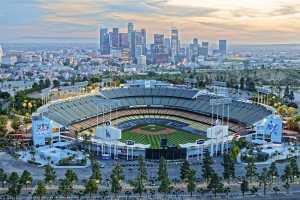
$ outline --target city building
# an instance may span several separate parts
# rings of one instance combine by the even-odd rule
[[[177,59],[179,52],[179,41],[178,30],[176,28],[172,28],[171,31],[171,53],[172,61],[175,62],[177,61]]]
[[[4,54],[3,51],[1,44],[0,47],[0,65],[2,62],[2,58]]]
[[[227,40],[219,40],[219,53],[223,54],[221,55],[226,55],[227,53]]]
[[[101,55],[109,55],[110,53],[110,45],[109,34],[107,28],[100,28],[100,51]]]
[[[113,28],[112,30],[111,45],[112,48],[119,48],[119,29],[117,28]]]
[[[135,35],[134,26],[132,22],[129,22],[128,25],[128,38],[130,53],[130,55],[133,59],[135,56]]]
[[[119,33],[119,46],[121,49],[125,48],[129,48],[128,33]]]

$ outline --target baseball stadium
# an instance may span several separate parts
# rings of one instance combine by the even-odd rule
[[[65,100],[51,102],[40,108],[33,118],[33,123],[43,123],[48,122],[49,129],[59,132],[58,137],[51,137],[54,140],[61,137],[82,140],[81,147],[85,148],[85,141],[89,141],[89,150],[103,158],[118,158],[133,159],[139,156],[143,156],[149,159],[157,159],[163,156],[170,159],[193,158],[201,156],[206,150],[216,154],[222,153],[230,148],[230,141],[237,135],[243,135],[253,128],[254,124],[271,115],[272,111],[262,105],[232,99],[229,104],[212,104],[211,99],[221,99],[221,97],[204,93],[197,89],[189,89],[172,85],[163,86],[159,85],[145,86],[132,86],[120,88],[101,89],[98,95],[89,96],[82,96]],[[38,129],[33,134],[34,145],[42,145],[46,143],[47,134],[42,137]],[[222,138],[218,139],[217,133],[211,134],[218,131],[213,127],[219,127],[222,133]]]

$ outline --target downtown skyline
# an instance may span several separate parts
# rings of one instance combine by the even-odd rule
[[[300,0],[293,1],[291,0],[282,1],[278,0],[267,0],[262,2],[257,0],[250,1],[244,0],[236,2],[232,0],[226,1],[211,1],[205,0],[200,2],[195,0],[187,0],[183,2],[179,0],[168,0],[164,1],[154,0],[146,0],[140,1],[132,0],[128,1],[122,0],[109,1],[105,0],[89,0],[85,1],[75,0],[54,0],[50,2],[45,0],[29,0],[25,3],[19,0],[5,0],[1,2],[0,15],[0,43],[17,42],[94,42],[98,39],[98,31],[100,27],[108,27],[106,28],[120,27],[120,31],[126,31],[128,22],[133,22],[138,29],[143,28],[147,29],[148,38],[148,42],[152,41],[152,35],[155,33],[169,34],[171,27],[176,27],[180,32],[180,37],[183,43],[189,43],[194,37],[210,42],[225,38],[236,44],[268,44],[299,43],[300,39],[299,28],[300,30]]]

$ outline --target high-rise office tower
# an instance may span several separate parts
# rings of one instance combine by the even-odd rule
[[[164,44],[165,41],[164,36],[163,34],[154,34],[153,39],[153,44],[151,46],[151,57],[152,63],[158,64],[163,63],[167,63],[168,61],[169,56],[167,52],[165,51]]]
[[[2,63],[3,51],[1,44],[0,47],[0,65]]]
[[[119,46],[121,49],[124,48],[129,48],[128,33],[119,33]]]
[[[202,42],[201,48],[200,46],[199,49],[199,54],[205,57],[209,56],[208,55],[209,43],[207,42]]]
[[[143,55],[146,55],[147,43],[147,39],[146,30],[145,29],[141,29],[141,33],[143,38],[143,42],[144,48]]]
[[[165,38],[164,41],[165,52],[169,55],[171,54],[171,45],[170,38]]]
[[[227,53],[227,40],[219,40],[219,52],[224,55],[228,54]]]
[[[135,31],[135,57],[142,55],[145,55],[146,51],[145,53],[145,48],[144,33],[142,31],[140,32]],[[139,48],[138,50],[136,49]]]
[[[164,43],[164,34],[154,34],[154,44],[158,44],[163,45]]]
[[[107,28],[100,28],[100,51],[101,55],[106,55],[110,54],[110,45],[109,34]]]
[[[175,60],[179,53],[179,43],[178,30],[176,28],[172,28],[171,31],[171,54],[173,62],[175,62]]]
[[[131,57],[135,57],[135,35],[134,26],[132,22],[129,22],[128,25],[128,38],[130,53]]]
[[[119,46],[119,29],[117,28],[113,28],[112,31],[111,44],[113,48],[118,48]]]
[[[193,40],[193,45],[198,45],[198,40],[199,39],[195,38]]]
[[[190,44],[189,52],[188,50],[189,56],[191,61],[194,62],[196,61],[198,56],[199,56],[199,48],[198,39],[196,38],[194,38],[192,42],[192,44]]]

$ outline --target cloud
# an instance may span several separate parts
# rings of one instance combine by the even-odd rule
[[[160,32],[169,37],[170,27],[174,26],[178,28],[182,42],[188,42],[194,37],[198,37],[205,40],[217,40],[220,38],[225,38],[239,42],[262,42],[266,40],[277,42],[293,41],[295,42],[300,41],[300,36],[299,32],[300,24],[300,0],[238,0],[153,0],[37,0],[1,0],[0,7],[0,38],[7,39],[18,39],[29,38],[33,39],[52,38],[69,38],[77,39],[81,38],[84,40],[88,39],[97,42],[99,26],[104,26],[109,28],[116,27],[120,27],[122,31],[126,31],[127,21],[133,21],[137,29],[146,28],[148,33],[148,38],[151,40],[153,32]]]

